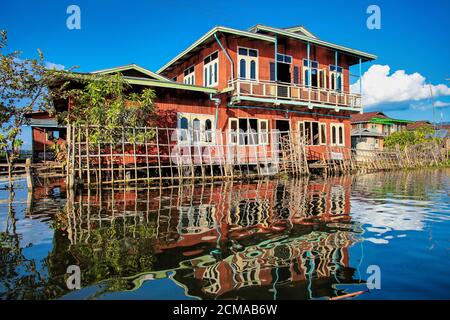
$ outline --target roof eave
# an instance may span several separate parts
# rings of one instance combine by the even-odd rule
[[[156,73],[159,74],[164,71],[174,63],[182,58],[191,51],[195,48],[218,32],[226,33],[249,37],[270,42],[275,42],[275,39],[272,37],[264,35],[252,33],[253,32],[243,31],[239,30],[220,26],[216,26],[209,31],[196,41],[190,46],[179,54],[158,70]]]
[[[128,77],[124,77],[125,81],[130,84],[135,85],[140,85],[152,87],[156,87],[176,89],[207,93],[208,94],[215,94],[219,91],[214,88],[205,87],[201,86],[197,86],[189,85],[172,81],[164,81],[148,79]]]
[[[260,30],[268,32],[271,32],[300,40],[313,43],[319,45],[330,48],[353,55],[358,57],[365,58],[365,61],[369,61],[377,59],[376,55],[343,46],[332,43],[315,38],[305,36],[281,29],[266,26],[262,25],[256,25],[249,30],[256,32]]]

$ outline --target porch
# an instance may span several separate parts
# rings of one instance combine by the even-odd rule
[[[288,104],[293,105],[306,106],[311,109],[315,107],[333,109],[336,111],[343,110],[355,111],[359,112],[362,111],[362,102],[361,95],[344,91],[338,91],[299,84],[260,80],[234,79],[227,84],[232,92],[232,102],[237,103],[242,101],[265,102],[277,104]]]

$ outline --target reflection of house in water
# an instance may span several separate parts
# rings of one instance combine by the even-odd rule
[[[186,284],[189,294],[206,298],[273,298],[275,285],[281,298],[307,298],[313,295],[319,285],[325,281],[332,283],[342,282],[347,283],[352,283],[353,270],[348,267],[348,254],[347,249],[355,240],[351,232],[345,231],[330,234],[319,232],[279,241],[265,241],[255,246],[251,246],[240,252],[235,253],[222,260],[203,266],[201,259],[192,261],[192,270],[179,270],[175,276],[178,281]],[[333,297],[331,285],[320,293]],[[309,290],[294,292],[293,288],[305,287],[310,285]],[[258,287],[258,292],[251,292],[254,286]],[[331,279],[334,275],[335,279]]]
[[[332,286],[337,282],[352,283],[353,269],[349,268],[348,247],[358,240],[358,235],[349,224],[351,177],[339,177],[321,181],[295,180],[283,181],[267,180],[255,182],[236,182],[173,187],[166,189],[134,189],[105,191],[98,193],[91,191],[74,197],[69,214],[69,236],[73,244],[88,241],[90,230],[111,227],[121,220],[124,237],[133,237],[133,231],[140,224],[150,224],[155,226],[154,243],[155,260],[152,269],[143,272],[175,271],[173,279],[184,287],[188,294],[204,298],[270,298],[277,294],[283,298],[294,298],[337,295]]]

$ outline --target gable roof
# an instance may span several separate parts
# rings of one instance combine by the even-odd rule
[[[361,58],[363,62],[373,60],[377,58],[377,56],[369,53],[320,40],[308,30],[302,26],[291,27],[284,29],[274,28],[258,24],[247,31],[240,30],[221,26],[217,26],[213,28],[196,41],[190,46],[172,59],[158,70],[157,75],[167,70],[168,68],[174,66],[181,59],[194,54],[199,51],[199,47],[215,40],[214,37],[216,33],[223,33],[261,40],[273,43],[276,41],[275,36],[263,33],[271,33],[288,37],[295,39],[300,40],[336,50],[355,57]]]
[[[299,25],[300,26],[296,26],[284,28],[282,29],[299,34],[302,34],[309,37],[313,38],[318,39],[315,35],[303,26]]]
[[[376,137],[381,137],[385,136],[382,134],[384,133],[374,132],[368,129],[363,128],[359,129],[360,128],[351,130],[351,136],[357,136]]]
[[[127,74],[131,76],[136,76],[158,80],[166,81],[170,81],[170,80],[163,76],[146,69],[135,64],[127,64],[129,65],[125,65],[106,69],[99,70],[91,72],[93,74],[103,74],[122,73],[125,77]]]
[[[216,26],[209,31],[196,41],[190,46],[175,57],[158,70],[157,73],[160,74],[168,68],[175,64],[180,59],[190,54],[194,54],[199,46],[209,42],[212,40],[215,41],[213,38],[215,34],[219,32],[252,38],[270,42],[275,42],[275,39],[272,37],[260,34],[252,33],[254,32],[243,31],[231,28],[220,26]]]
[[[281,29],[258,24],[250,29],[249,31],[256,33],[263,32],[267,33],[271,33],[308,42],[321,46],[340,51],[353,56],[362,58],[362,62],[373,60],[378,57],[375,55],[358,50],[336,44],[318,39],[313,37],[307,36],[290,31],[286,29]]]
[[[407,126],[407,130],[414,130],[420,128],[418,127],[427,126],[432,126],[431,122],[426,120],[419,120],[421,121],[412,122],[414,123],[409,123]]]
[[[351,117],[351,121],[352,123],[361,122],[368,122],[373,118],[388,118],[384,113],[377,111],[373,112],[369,112],[360,114],[353,114]]]

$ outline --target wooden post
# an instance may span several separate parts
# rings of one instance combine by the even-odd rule
[[[85,130],[86,136],[86,144],[85,146],[86,150],[86,154],[87,172],[87,183],[89,187],[91,183],[91,179],[90,162],[90,153],[89,151],[90,145],[88,125],[87,125]]]
[[[26,159],[26,164],[25,168],[26,172],[27,182],[28,191],[31,191],[33,188],[33,179],[31,167],[31,159],[29,158]]]

